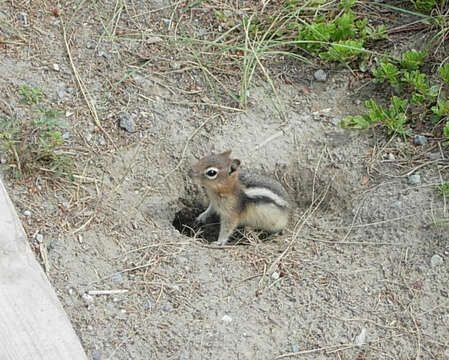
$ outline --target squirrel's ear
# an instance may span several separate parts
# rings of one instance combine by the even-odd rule
[[[227,150],[229,151],[226,151],[218,155],[218,156],[226,158],[229,158],[231,154],[232,150]]]
[[[231,161],[229,174],[231,174],[235,172],[240,166],[241,165],[241,161],[238,159],[234,159]]]

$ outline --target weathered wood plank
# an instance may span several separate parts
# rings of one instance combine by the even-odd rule
[[[54,291],[29,247],[25,233],[3,184],[0,178],[0,360],[7,360],[54,360],[82,360],[87,358],[75,333]]]

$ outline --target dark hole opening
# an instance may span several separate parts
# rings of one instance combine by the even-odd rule
[[[195,222],[196,217],[205,210],[205,208],[196,203],[188,204],[184,201],[183,202],[186,206],[177,212],[172,222],[174,228],[184,235],[190,237],[194,237],[205,240],[210,243],[218,240],[219,231],[220,229],[220,220],[218,215],[214,215],[209,218],[205,224],[199,224]],[[248,240],[244,233],[243,228],[237,228],[231,236],[229,243],[248,244]],[[265,232],[257,232],[259,240],[264,240],[272,234]]]

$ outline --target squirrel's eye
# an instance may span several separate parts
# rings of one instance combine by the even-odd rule
[[[207,177],[212,179],[215,178],[218,173],[215,169],[210,169],[208,170],[207,170],[205,174],[206,174]]]

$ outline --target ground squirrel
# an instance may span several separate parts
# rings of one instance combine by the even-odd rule
[[[220,218],[220,230],[218,240],[213,245],[225,245],[233,231],[239,226],[248,226],[273,233],[282,231],[288,223],[290,209],[289,196],[280,183],[270,178],[254,174],[239,174],[241,161],[237,159],[230,159],[231,151],[227,151],[220,154],[212,154],[201,159],[189,170],[189,176],[204,187],[210,202],[208,208],[196,218],[197,222],[204,223],[208,217],[214,213],[218,214]]]

